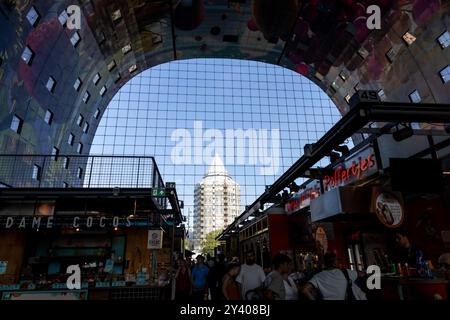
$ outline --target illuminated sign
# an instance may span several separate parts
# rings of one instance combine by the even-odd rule
[[[320,186],[317,181],[313,181],[311,184],[307,185],[305,189],[298,192],[293,195],[288,201],[285,205],[285,210],[287,214],[291,214],[304,208],[310,205],[311,200],[317,198],[320,194]]]
[[[63,216],[65,215],[57,216],[30,215],[24,216],[4,216],[0,215],[0,229],[19,229],[44,230],[64,227],[73,228],[78,228],[83,230],[90,229],[102,229],[122,227],[139,227],[153,225],[147,218],[142,217],[118,216]]]
[[[324,176],[323,181],[325,190],[329,190],[337,187],[346,185],[352,182],[362,179],[371,175],[377,171],[377,167],[375,159],[375,155],[372,148],[367,148],[348,160],[343,163],[339,164],[334,170],[332,175],[328,175]]]

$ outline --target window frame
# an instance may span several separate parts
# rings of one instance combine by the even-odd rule
[[[14,114],[12,120],[10,124],[10,129],[14,132],[20,135],[22,132],[23,128],[24,120],[16,114]],[[13,127],[13,123],[17,122],[18,120],[18,125]]]
[[[48,110],[45,113],[44,118],[44,122],[48,124],[50,126],[52,125],[54,114],[50,109],[46,109]]]

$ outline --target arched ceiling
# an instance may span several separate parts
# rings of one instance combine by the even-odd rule
[[[68,153],[75,152],[75,146],[66,146],[67,135],[72,131],[87,146],[81,153],[87,153],[98,123],[97,109],[102,113],[118,89],[136,74],[155,65],[172,60],[205,57],[251,59],[279,65],[293,70],[315,82],[332,98],[341,112],[345,113],[349,107],[346,100],[358,89],[383,89],[386,100],[409,101],[408,94],[417,89],[425,102],[450,102],[449,85],[442,82],[438,72],[450,64],[450,51],[442,48],[436,40],[450,25],[450,0],[208,0],[87,0],[81,1],[19,0],[0,3],[0,100],[2,104],[0,114],[0,150],[7,152],[49,152],[53,145]],[[81,6],[82,16],[79,43],[74,47],[69,40],[75,34],[57,19],[70,3]],[[368,30],[366,8],[371,5],[379,5],[382,13],[382,30]],[[19,139],[8,131],[14,113],[24,119],[24,132]],[[50,128],[42,123],[42,116],[48,108],[52,108],[55,124]],[[32,5],[41,16],[34,26],[30,24],[26,17]],[[19,58],[27,45],[35,54],[31,63],[27,64]],[[91,126],[90,133],[83,133],[77,124],[80,113]],[[55,89],[50,95],[44,84],[51,75],[57,82]],[[403,37],[408,31],[416,40],[409,44]],[[72,88],[77,77],[83,83],[78,91]],[[97,84],[92,82],[97,73],[102,77]],[[89,91],[89,101],[82,101]]]

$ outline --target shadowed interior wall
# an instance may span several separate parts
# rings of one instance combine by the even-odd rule
[[[292,69],[314,81],[332,98],[342,114],[350,108],[346,100],[358,89],[384,90],[384,100],[409,102],[411,93],[417,89],[423,102],[450,103],[449,82],[444,83],[439,73],[450,64],[450,50],[436,41],[450,26],[450,0],[433,0],[287,1],[283,4],[276,0],[256,1],[151,1],[135,0],[59,1],[37,0],[33,1],[7,1],[0,4],[0,153],[50,153],[55,146],[62,153],[88,153],[101,116],[114,95],[128,80],[140,72],[158,64],[176,59],[207,57],[250,59],[276,64]],[[81,29],[77,31],[68,29],[62,15],[68,4],[79,4],[82,11]],[[382,30],[368,30],[366,8],[372,4],[378,4],[382,10]],[[14,115],[23,120],[22,130],[19,134],[10,129]],[[20,57],[27,46],[34,55],[28,64]],[[38,14],[38,20],[32,24],[26,17],[32,7]],[[403,38],[407,31],[417,39],[409,45]],[[48,110],[53,114],[51,126],[43,120]],[[51,93],[46,87],[50,76],[56,81]],[[72,144],[67,143],[70,133],[75,137]],[[80,88],[73,88],[79,78]],[[80,39],[77,43],[76,31]]]

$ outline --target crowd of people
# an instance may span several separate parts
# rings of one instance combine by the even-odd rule
[[[245,255],[245,261],[242,265],[237,258],[227,260],[223,254],[219,254],[217,259],[200,255],[196,257],[196,264],[186,260],[179,260],[178,269],[174,275],[175,285],[175,299],[179,301],[197,301],[211,300],[215,301],[238,300],[297,300],[306,299],[313,300],[317,299],[334,300],[366,300],[365,292],[358,286],[358,279],[365,275],[359,274],[354,270],[341,269],[337,267],[337,259],[335,253],[326,253],[324,257],[325,269],[317,273],[306,281],[298,281],[297,273],[293,273],[293,262],[291,258],[281,253],[275,255],[272,260],[272,269],[266,270],[256,263],[254,254],[250,252]]]

